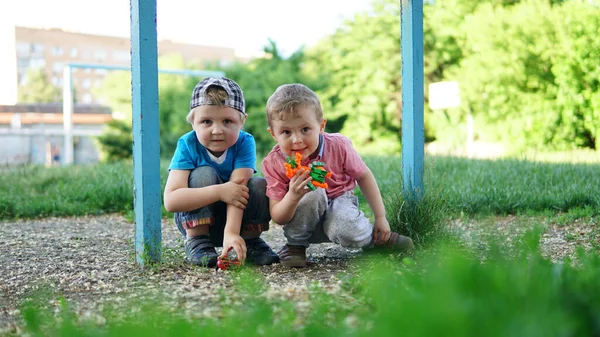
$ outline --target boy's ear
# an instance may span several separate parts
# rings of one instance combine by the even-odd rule
[[[325,127],[327,122],[327,119],[325,118],[323,118],[321,123],[320,126],[320,131],[321,133],[324,132]]]
[[[273,132],[271,128],[269,127],[268,126],[267,130],[269,133],[273,138],[275,141],[275,137]]]

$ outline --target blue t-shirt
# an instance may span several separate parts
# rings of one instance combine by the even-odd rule
[[[192,170],[198,167],[205,166],[211,166],[216,170],[223,181],[229,181],[231,174],[235,169],[242,168],[252,168],[256,174],[256,147],[254,137],[247,132],[241,131],[237,142],[227,150],[226,158],[220,165],[211,159],[207,150],[198,140],[194,131],[190,131],[179,138],[169,169],[184,170]]]

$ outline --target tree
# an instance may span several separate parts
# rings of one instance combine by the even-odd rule
[[[570,147],[585,147],[600,150],[600,38],[598,34],[600,30],[600,7],[574,1],[566,3],[558,9],[561,20],[559,25],[560,29],[557,38],[559,42],[558,62],[552,68],[558,88],[557,97],[557,104],[561,113],[555,120],[552,142],[569,143]]]
[[[97,138],[100,148],[101,156],[104,160],[113,161],[132,157],[132,137],[131,104],[131,77],[129,72],[121,71],[110,72],[99,87],[93,90],[95,95],[104,99],[113,112],[113,115],[123,115],[124,119],[116,119],[108,123],[105,127],[103,134]]]
[[[460,66],[445,74],[446,79],[459,80],[464,105],[450,113],[450,120],[459,121],[469,108],[474,111],[479,139],[491,141],[501,141],[507,145],[510,151],[517,152],[527,148],[548,149],[567,149],[577,147],[595,148],[598,135],[597,103],[599,99],[598,76],[600,69],[598,65],[600,40],[596,33],[600,28],[600,10],[587,3],[575,1],[553,4],[544,0],[529,0],[507,7],[486,4],[479,6],[476,12],[465,20],[462,29],[465,39]]]
[[[27,80],[25,85],[20,85],[18,92],[18,101],[22,103],[47,103],[62,102],[62,92],[60,88],[56,87],[49,81],[46,73],[43,68],[38,68],[36,69],[29,69],[26,76]]]
[[[307,51],[307,61],[306,70],[326,80],[329,84],[319,92],[325,115],[329,120],[334,121],[333,125],[350,138],[359,151],[374,153],[399,153],[401,138],[401,120],[400,69],[401,64],[400,47],[400,9],[399,2],[390,0],[379,0],[374,3],[371,11],[357,14],[353,19],[347,22],[332,35],[323,40],[313,48]],[[332,129],[328,123],[327,131],[337,131]]]

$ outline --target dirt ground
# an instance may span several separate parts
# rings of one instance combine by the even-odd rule
[[[185,262],[182,237],[170,220],[163,220],[162,237],[165,253],[162,267],[141,270],[134,262],[134,225],[118,214],[95,217],[55,218],[0,223],[0,332],[13,330],[20,317],[19,308],[23,299],[41,289],[62,295],[79,315],[88,316],[101,309],[104,303],[124,302],[142,294],[172,301],[192,307],[201,298],[205,301],[217,298],[219,288],[227,287],[231,281],[229,272],[191,266]],[[346,272],[347,261],[360,253],[360,250],[348,250],[333,244],[320,244],[309,247],[309,267],[304,269],[288,269],[278,264],[270,266],[256,267],[264,276],[272,292],[284,296],[294,296],[311,283],[318,282],[330,291],[335,291],[338,281],[337,274]],[[280,226],[273,226],[271,230],[262,235],[275,251],[282,247],[285,241]]]
[[[165,254],[161,266],[143,270],[134,263],[134,225],[118,214],[94,217],[54,218],[8,222],[0,222],[0,335],[7,332],[17,332],[21,315],[19,308],[26,297],[42,290],[64,296],[72,309],[80,316],[102,319],[98,314],[105,305],[124,304],[140,296],[160,299],[191,310],[197,307],[198,299],[209,302],[218,300],[219,290],[227,287],[232,283],[231,273],[190,266],[185,262],[182,239],[171,220],[164,220],[162,226],[163,243]],[[309,247],[309,267],[302,269],[287,269],[280,265],[256,267],[268,284],[269,296],[288,298],[302,297],[306,292],[307,286],[316,282],[330,293],[340,292],[341,276],[349,272],[348,263],[361,254],[361,250],[348,250],[333,244],[320,244]],[[576,222],[566,225],[548,224],[542,239],[542,251],[553,259],[559,259],[574,252],[576,247],[583,246],[589,248],[599,243],[596,223]],[[454,221],[452,226],[461,232],[466,240],[477,241],[478,236],[490,230],[505,237],[508,242],[521,235],[525,229],[516,217],[499,218],[486,228],[474,222]],[[276,251],[285,243],[281,227],[274,226],[262,236]],[[203,314],[210,315],[212,306],[206,305]],[[57,307],[58,303],[47,303],[50,308]]]

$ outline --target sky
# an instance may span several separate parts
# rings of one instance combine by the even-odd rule
[[[260,52],[270,38],[274,40],[282,53],[288,55],[304,45],[311,46],[323,37],[334,32],[345,20],[352,18],[354,14],[367,10],[370,5],[370,0],[198,0],[157,0],[157,30],[159,39],[169,39],[181,42],[234,48],[240,55],[252,55]],[[130,32],[130,0],[0,0],[0,10],[12,17],[15,25],[32,27],[55,28],[92,34],[128,37]]]

